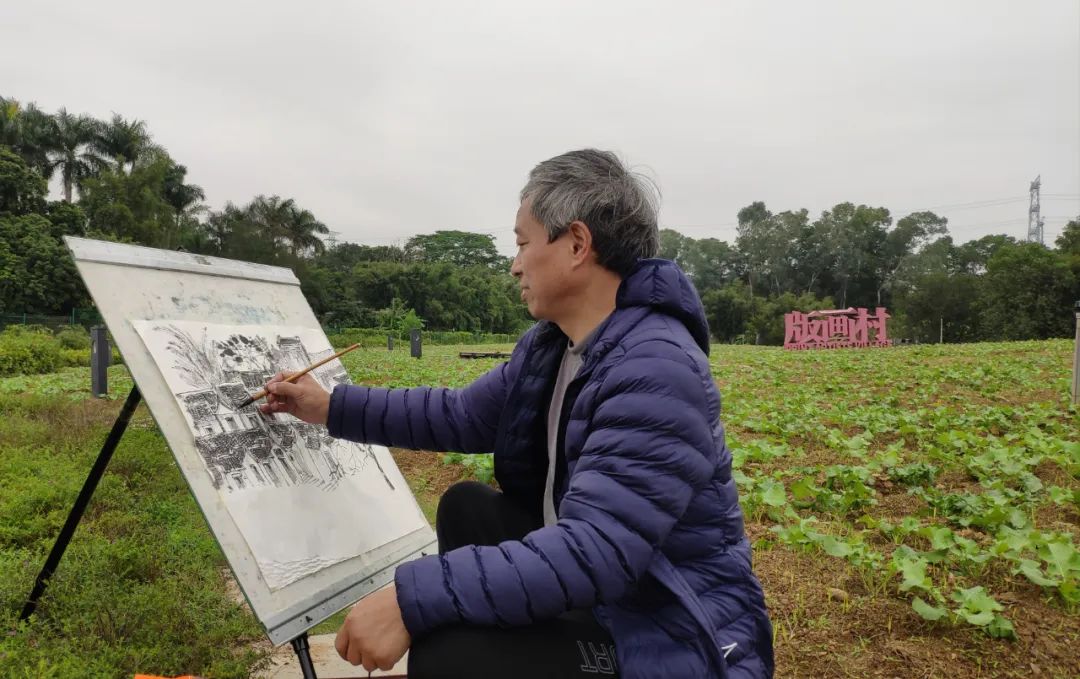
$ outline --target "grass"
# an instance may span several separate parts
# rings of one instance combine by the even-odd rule
[[[140,670],[176,675],[192,672],[214,677],[245,677],[261,658],[259,652],[243,648],[261,636],[261,628],[246,610],[226,597],[225,561],[176,468],[171,454],[144,407],[140,408],[124,436],[78,530],[30,623],[18,624],[17,615],[118,410],[118,402],[58,397],[51,380],[45,382],[42,393],[30,392],[0,400],[0,552],[0,666],[5,677],[93,677],[130,676]],[[77,392],[64,388],[58,392],[70,397]]]
[[[1080,676],[1080,613],[1069,601],[1069,554],[1062,545],[1080,543],[1080,414],[1067,403],[1071,341],[908,347],[889,350],[792,352],[766,348],[715,346],[710,361],[724,400],[724,420],[735,459],[757,573],[764,584],[775,629],[779,676]],[[268,656],[260,625],[229,593],[228,569],[147,410],[139,408],[31,625],[18,625],[17,613],[132,382],[119,365],[110,371],[111,401],[88,398],[89,370],[73,368],[47,375],[0,380],[0,675],[18,677],[130,676],[137,671],[174,675],[189,673],[216,678],[249,676]],[[345,357],[354,381],[380,386],[465,385],[497,361],[458,359],[462,347],[426,347],[423,360],[409,358],[407,351],[359,350]],[[430,521],[440,493],[453,481],[478,471],[430,454],[395,451],[395,457]],[[937,622],[924,619],[912,605],[916,595],[945,612]],[[983,609],[1015,629],[1011,638],[993,638]],[[334,632],[343,612],[314,631]]]

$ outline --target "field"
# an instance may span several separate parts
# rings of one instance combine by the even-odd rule
[[[907,677],[1080,676],[1080,414],[1067,401],[1072,342],[1047,342],[905,347],[886,350],[791,352],[767,348],[715,346],[710,360],[720,390],[758,574],[764,585],[776,635],[777,677]],[[269,654],[258,625],[233,595],[227,568],[146,409],[140,406],[32,625],[16,625],[19,608],[131,383],[120,366],[111,370],[111,401],[88,398],[88,369],[70,368],[46,376],[0,378],[0,677],[131,676],[135,671],[227,677],[248,676]],[[384,386],[464,385],[496,361],[457,359],[458,347],[431,347],[419,361],[400,351],[361,350],[347,356],[346,364],[356,382]],[[489,478],[488,459],[394,451],[429,519],[442,489],[462,477]]]

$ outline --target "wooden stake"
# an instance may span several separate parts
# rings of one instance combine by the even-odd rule
[[[1080,299],[1075,304],[1075,309],[1076,327],[1074,345],[1073,369],[1072,380],[1072,389],[1071,393],[1073,406],[1080,404]]]

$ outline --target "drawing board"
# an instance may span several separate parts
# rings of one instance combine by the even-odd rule
[[[122,244],[67,237],[77,267],[110,330],[130,372],[157,423],[252,608],[274,644],[284,643],[371,591],[391,581],[398,563],[435,551],[435,537],[386,448],[346,442],[329,437],[324,426],[307,424],[286,414],[262,415],[255,406],[235,407],[277,371],[302,368],[334,352],[300,290],[298,279],[288,269]],[[328,390],[350,380],[340,361],[334,360],[311,373]]]

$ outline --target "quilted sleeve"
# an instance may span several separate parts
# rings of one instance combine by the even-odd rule
[[[516,347],[509,361],[496,367],[463,389],[427,387],[389,389],[338,384],[331,396],[327,424],[331,436],[359,442],[404,448],[471,453],[493,453],[497,426],[510,390],[523,361],[527,341],[524,337]]]

